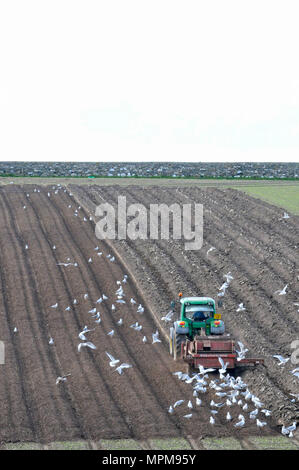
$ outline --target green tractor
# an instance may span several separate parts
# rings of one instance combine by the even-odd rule
[[[184,299],[180,293],[180,319],[174,322],[170,329],[169,336],[169,345],[170,353],[175,360],[182,358],[187,363],[189,368],[197,368],[200,366],[220,369],[225,362],[227,369],[233,369],[238,366],[244,366],[261,364],[265,363],[263,359],[243,358],[239,357],[235,347],[235,341],[225,334],[225,326],[220,313],[216,313],[215,301],[209,297],[185,297]],[[218,301],[218,307],[222,307],[222,302]],[[172,308],[175,308],[175,302],[172,302]]]
[[[181,354],[181,347],[183,342],[187,339],[192,341],[197,336],[204,336],[208,337],[211,335],[223,335],[225,331],[225,327],[224,323],[221,319],[221,314],[216,312],[215,302],[214,299],[207,297],[187,297],[183,298],[180,294],[180,320],[174,322],[173,326],[170,329],[169,341],[170,353],[176,360]],[[173,302],[171,306],[175,306]],[[220,302],[218,306],[222,306]]]

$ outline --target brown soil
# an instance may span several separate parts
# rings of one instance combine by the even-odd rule
[[[34,192],[33,185],[0,187],[0,289],[0,338],[6,345],[6,364],[0,367],[0,441],[33,441],[46,442],[70,439],[128,438],[145,439],[154,437],[251,435],[259,433],[255,424],[248,419],[246,427],[238,431],[225,420],[226,409],[220,411],[214,427],[209,424],[209,401],[216,398],[212,391],[202,396],[203,406],[193,411],[193,419],[187,420],[182,416],[188,413],[187,400],[192,399],[192,387],[178,380],[172,373],[185,368],[184,364],[174,362],[169,355],[166,341],[152,345],[151,336],[157,328],[158,319],[169,310],[169,303],[181,289],[186,295],[209,295],[216,297],[225,272],[231,271],[234,277],[225,299],[224,320],[231,335],[245,343],[252,353],[266,357],[266,367],[245,372],[242,376],[252,391],[258,395],[273,412],[274,419],[267,419],[269,426],[263,429],[262,434],[274,433],[279,420],[288,423],[298,415],[298,409],[289,399],[289,392],[298,393],[297,383],[289,373],[290,366],[280,369],[271,354],[289,354],[291,341],[298,338],[298,314],[293,305],[298,284],[298,258],[295,252],[298,235],[299,217],[281,220],[273,207],[232,190],[148,188],[145,194],[140,187],[72,187],[73,197],[62,187],[56,195],[53,187],[39,187],[40,192]],[[94,231],[94,222],[82,220],[93,213],[94,206],[104,200],[115,202],[118,194],[126,195],[129,202],[202,202],[205,208],[205,246],[198,252],[185,252],[181,241],[116,241],[112,243],[97,240]],[[129,302],[125,305],[116,303],[117,280],[121,280],[127,272],[128,283],[123,285],[127,301],[132,297],[146,308],[141,316]],[[120,376],[110,367],[105,350],[133,366]],[[84,348],[78,353],[79,333],[85,325],[96,329],[86,335],[97,347],[96,351]],[[97,308],[102,314],[102,323],[96,326],[89,311],[104,292],[109,298]],[[167,412],[169,405],[183,398],[186,402],[171,415]],[[289,283],[288,296],[273,296],[273,292]],[[68,257],[80,266],[58,267],[57,263],[66,261]],[[247,312],[235,314],[236,305],[245,302]],[[137,332],[128,326],[137,321],[143,325],[142,332]],[[56,377],[71,373],[65,383],[55,384]],[[217,249],[207,257],[205,252],[212,244]],[[241,413],[236,405],[230,411],[234,417]],[[97,257],[94,248],[98,245],[103,254]],[[109,253],[116,257],[114,264],[106,257]],[[106,335],[113,328],[116,334],[112,338]],[[120,317],[125,321],[121,327],[116,324]],[[143,345],[142,336],[147,335],[148,343]],[[56,310],[49,307],[57,302],[59,306]],[[78,218],[73,211],[80,206]],[[112,302],[117,306],[116,311],[111,311]],[[54,345],[49,345],[49,337],[54,339]],[[88,300],[82,299],[85,293],[89,294]],[[72,311],[64,311],[70,305]],[[78,304],[72,305],[76,297]]]

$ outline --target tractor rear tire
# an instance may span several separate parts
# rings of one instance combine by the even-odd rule
[[[219,327],[215,327],[211,326],[211,330],[210,331],[211,335],[220,335],[224,334],[225,330],[225,326],[224,323]]]
[[[175,332],[174,336],[173,349],[173,354],[174,360],[176,360],[181,357],[181,346],[185,339],[185,335],[180,334],[176,332]]]

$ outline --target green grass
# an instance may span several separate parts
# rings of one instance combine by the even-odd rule
[[[239,441],[233,438],[206,438],[201,441],[206,450],[241,450],[242,448]]]
[[[264,186],[245,186],[240,187],[234,186],[234,190],[235,189],[241,190],[250,195],[280,207],[295,214],[299,215],[299,185],[278,185],[272,186],[268,184]]]
[[[82,441],[84,440],[80,441],[59,441],[53,442],[49,445],[49,449],[52,450],[89,450],[88,441]]]
[[[42,450],[43,448],[44,447],[40,444],[32,442],[20,442],[18,443],[9,443],[4,445],[5,450]]]
[[[186,450],[191,449],[190,445],[189,444],[185,439],[181,438],[170,438],[168,439],[151,439],[151,444],[153,449],[158,450]]]
[[[292,442],[291,438],[283,437],[284,436],[280,436],[278,437],[251,437],[249,440],[258,448],[262,450],[299,450],[297,446]]]
[[[133,439],[107,440],[103,439],[100,442],[101,447],[106,450],[139,450],[142,448],[138,445],[138,441],[134,441]]]

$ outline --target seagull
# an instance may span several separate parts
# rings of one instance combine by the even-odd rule
[[[178,400],[178,401],[174,403],[173,408],[177,408],[176,407],[181,405],[184,401],[185,400]]]
[[[65,377],[58,377],[56,380],[56,385],[57,385],[61,382],[66,382],[67,380],[68,379],[64,376]]]
[[[228,421],[232,420],[232,418],[229,412],[227,412],[226,417],[227,422]]]
[[[117,324],[121,326],[123,324],[123,320],[121,317],[117,323]]]
[[[54,343],[54,341],[52,337],[51,337],[49,341],[49,345],[53,345]]]
[[[192,409],[193,407],[191,400],[189,400],[187,405],[189,409]]]
[[[106,334],[112,337],[114,334],[114,330],[112,329],[111,331]]]
[[[96,302],[97,303],[102,303],[103,300],[101,296]]]
[[[152,344],[153,344],[157,342],[161,342],[162,341],[158,338],[159,334],[158,329],[155,334],[154,332],[152,335]]]
[[[184,415],[183,417],[187,419],[190,419],[192,417],[192,413],[190,414]]]
[[[214,425],[215,424],[215,420],[212,415],[211,417],[210,415],[210,420],[209,420],[211,425]]]
[[[15,327],[13,331],[15,332],[13,333],[17,333],[18,331],[17,327]]]
[[[233,425],[235,426],[233,427],[243,427],[245,424],[245,420],[244,416],[240,414],[238,417],[239,421]]]
[[[245,348],[243,344],[239,341],[238,340],[238,344],[240,348],[240,351],[236,350],[237,354],[238,354],[237,361],[239,361],[245,358],[245,355],[247,351],[248,353],[248,349]]]
[[[72,374],[66,374],[66,375],[59,377],[56,379],[56,385],[57,385],[61,382],[65,382],[67,381],[67,377],[71,375]]]
[[[246,310],[243,303],[240,303],[237,310],[236,311],[236,312],[245,311]]]
[[[123,369],[130,368],[132,367],[132,365],[125,363],[123,363],[115,369],[119,374],[120,376],[123,372]]]
[[[143,313],[144,311],[144,309],[141,304],[138,306],[137,313]]]
[[[114,256],[110,258],[110,262],[114,262],[115,261],[115,257]]]
[[[102,298],[103,300],[107,300],[109,298],[104,294],[103,293]]]
[[[285,219],[289,219],[290,217],[287,212],[284,212],[284,214],[282,218]]]
[[[299,378],[299,368],[295,369],[292,371],[291,370],[291,374],[298,378]]]
[[[278,362],[279,367],[281,365],[283,365],[291,359],[289,358],[285,358],[280,355],[273,355],[272,357],[276,358],[277,360],[278,358],[279,364]]]
[[[273,293],[275,294],[282,295],[286,295],[286,292],[288,285],[287,283],[282,290],[278,290]]]
[[[257,398],[259,397],[253,396],[252,397],[252,402],[254,403],[257,408],[261,408],[263,405],[263,403]]]
[[[113,312],[116,308],[114,304],[113,305],[112,303],[111,309]]]
[[[142,340],[144,344],[145,343],[147,342],[147,339],[145,335]]]
[[[27,250],[28,250],[29,247],[27,243],[25,246],[26,251]]]
[[[87,312],[89,313],[93,313],[91,314],[96,313],[97,310],[98,309],[94,308],[89,311]]]
[[[53,305],[52,304],[51,308],[56,309],[58,307],[58,303],[57,303]]]
[[[92,258],[89,258],[88,261],[88,263],[92,263]]]
[[[71,307],[69,306],[65,308],[65,311],[70,311],[71,309]]]
[[[200,365],[198,367],[200,371],[199,374],[201,375],[205,375],[209,373],[209,372],[213,372],[217,369],[209,368],[205,369],[202,365],[198,364]]]
[[[78,304],[78,303],[77,299],[74,299],[73,302],[74,305]]]
[[[83,298],[84,296],[84,300],[87,300],[88,298],[88,293],[87,293],[85,294],[84,294]]]
[[[171,311],[167,313],[168,314],[162,317],[161,316],[161,320],[166,322],[166,323],[171,321],[172,317],[174,313],[175,312]]]
[[[223,376],[226,372],[227,367],[229,364],[229,362],[224,363],[223,359],[220,357],[218,357],[218,361],[219,361],[222,367],[221,368],[220,370],[219,368],[219,373],[221,377],[222,379],[223,377]]]
[[[82,347],[88,347],[92,349],[96,349],[96,347],[93,343],[89,342],[85,342],[87,343],[79,343],[78,347],[78,351],[80,352]]]
[[[171,404],[168,410],[168,411],[171,415],[174,411],[173,406],[172,408]]]
[[[130,300],[131,305],[132,304],[136,304],[136,302],[132,297]]]
[[[109,363],[110,367],[115,367],[117,363],[121,362],[120,361],[119,359],[115,359],[112,355],[107,352],[105,352],[108,357],[110,360],[111,361]]]

